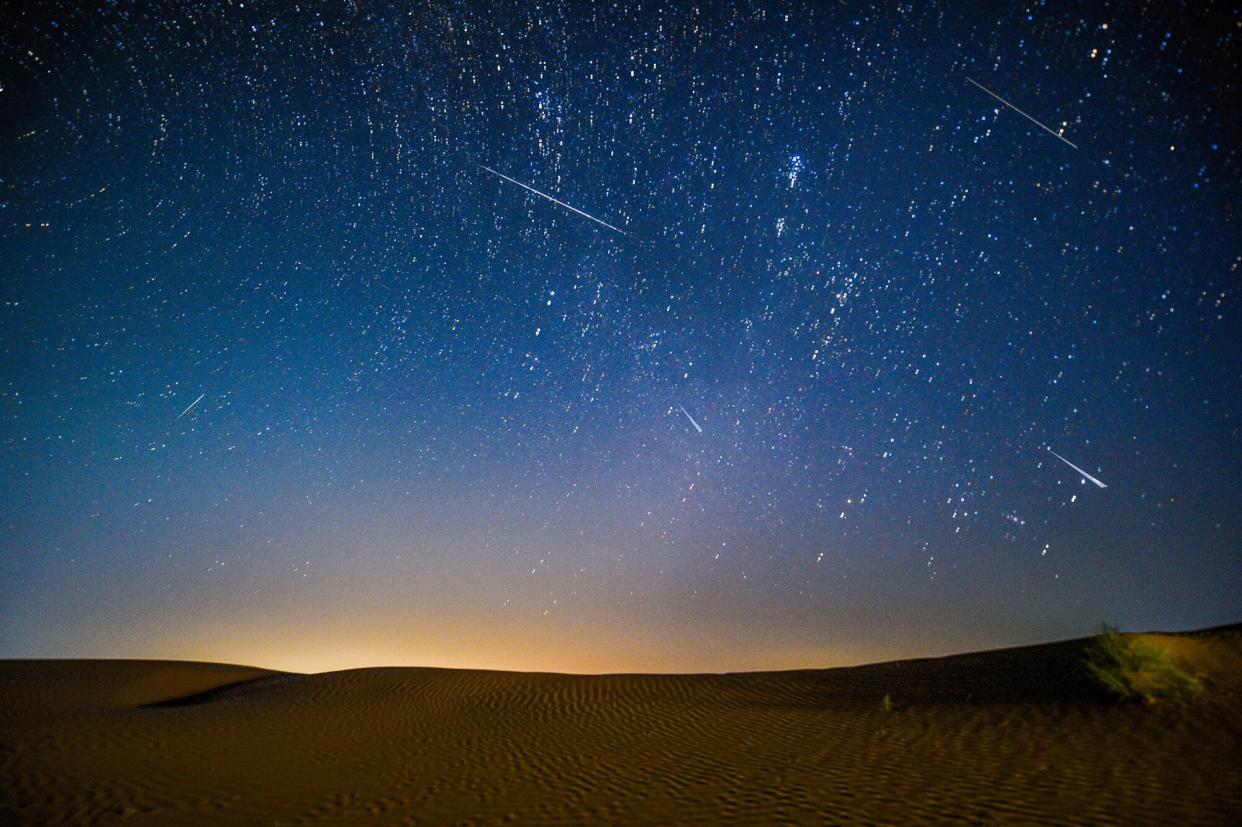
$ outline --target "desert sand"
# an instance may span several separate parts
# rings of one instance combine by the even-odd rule
[[[848,668],[746,674],[581,676],[414,668],[381,668],[303,675],[216,664],[154,661],[0,661],[0,821],[7,824],[217,824],[664,823],[839,823],[1236,824],[1242,809],[1242,625],[1194,633],[1151,636],[1202,678],[1206,690],[1189,703],[1109,704],[1083,675],[1079,641]]]

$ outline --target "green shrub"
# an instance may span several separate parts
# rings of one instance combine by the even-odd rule
[[[881,700],[881,708],[886,712],[891,712],[893,709],[893,702],[890,693],[886,693]]]
[[[1122,635],[1115,627],[1103,625],[1100,632],[1086,648],[1084,663],[1091,677],[1102,687],[1122,700],[1150,702],[1163,697],[1179,699],[1189,698],[1201,691],[1202,686],[1198,680],[1178,666],[1167,651],[1161,647]]]

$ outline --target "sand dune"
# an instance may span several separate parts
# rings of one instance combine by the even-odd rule
[[[23,824],[266,824],[581,823],[608,819],[628,823],[900,823],[1143,824],[1236,823],[1242,798],[1242,626],[1155,637],[1203,677],[1208,688],[1192,703],[1108,705],[1082,676],[1079,641],[834,670],[683,676],[581,676],[411,668],[365,669],[304,676],[213,664],[145,661],[0,661],[0,822]],[[893,712],[880,708],[885,692],[895,701]]]

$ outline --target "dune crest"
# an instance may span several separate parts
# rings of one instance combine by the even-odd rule
[[[1204,678],[1209,688],[1194,703],[1145,706],[1106,704],[1081,670],[1081,641],[839,669],[716,675],[564,675],[385,667],[304,676],[228,665],[146,661],[0,661],[0,817],[14,824],[113,824],[556,822],[677,823],[727,820],[750,823],[895,822],[951,820],[1033,823],[1227,823],[1242,807],[1242,626],[1153,637]]]

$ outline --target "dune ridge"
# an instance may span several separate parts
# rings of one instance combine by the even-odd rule
[[[1082,640],[839,669],[700,675],[573,675],[422,668],[374,668],[306,675],[219,664],[157,661],[5,661],[0,663],[0,819],[15,824],[270,824],[577,823],[604,820],[632,823],[862,823],[1228,824],[1242,807],[1242,624],[1194,633],[1143,635],[1167,647],[1208,685],[1202,697],[1188,704],[1120,705],[1105,703],[1080,666]],[[879,701],[887,693],[895,708],[885,712]]]

